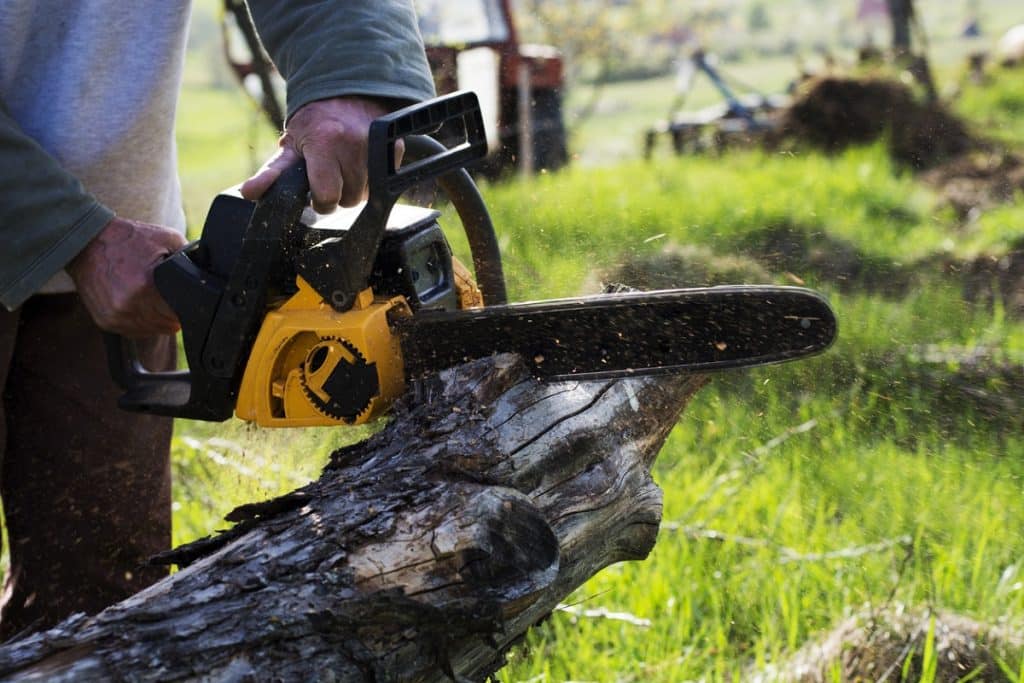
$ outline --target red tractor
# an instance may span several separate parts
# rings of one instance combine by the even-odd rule
[[[428,57],[439,94],[461,89],[475,91],[481,102],[491,146],[490,168],[498,171],[526,164],[533,169],[557,169],[567,162],[566,134],[562,115],[563,62],[557,48],[543,45],[521,44],[518,39],[509,0],[415,0]]]
[[[517,37],[509,0],[415,0],[428,57],[439,95],[461,89],[475,91],[481,103],[491,149],[485,171],[494,176],[513,168],[540,169],[557,169],[567,162],[566,134],[562,114],[563,65],[559,52],[552,46],[520,44]],[[228,61],[250,95],[259,101],[272,124],[279,130],[284,124],[280,80],[260,46],[243,0],[225,0],[224,43]]]

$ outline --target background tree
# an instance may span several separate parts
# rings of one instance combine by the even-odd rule
[[[894,53],[897,57],[908,55],[911,51],[911,26],[914,16],[913,0],[888,0],[889,13],[892,27],[892,46]]]
[[[769,14],[764,4],[759,2],[751,6],[748,15],[747,24],[748,30],[752,33],[756,33],[771,29],[772,23]]]

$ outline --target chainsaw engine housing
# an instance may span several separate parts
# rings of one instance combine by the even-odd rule
[[[455,279],[452,252],[437,221],[439,212],[407,206],[394,207],[373,270],[369,288],[360,293],[351,309],[339,313],[297,275],[297,291],[265,316],[247,363],[237,399],[236,416],[263,426],[322,426],[363,423],[378,417],[405,388],[400,345],[389,324],[397,318],[422,310],[453,310],[459,307],[460,293]],[[304,232],[317,240],[329,239],[331,235],[347,229],[359,208],[318,217]]]
[[[392,321],[420,310],[455,310],[464,298],[460,290],[473,285],[456,279],[451,250],[437,221],[439,212],[400,204],[392,210],[368,287],[360,293],[351,309],[339,313],[299,276],[288,272],[285,278],[275,278],[274,296],[263,319],[246,363],[235,406],[236,417],[264,426],[306,427],[364,423],[380,415],[405,388],[400,345],[389,327]],[[202,236],[192,252],[210,271],[206,282],[214,282],[233,267],[239,242],[231,241],[231,235],[241,236],[255,206],[232,191],[217,197]],[[304,239],[320,242],[345,232],[361,207],[322,216],[307,211],[302,221]]]

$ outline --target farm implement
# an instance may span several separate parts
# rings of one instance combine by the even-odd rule
[[[697,50],[680,66],[679,79],[680,93],[673,104],[669,119],[657,123],[646,131],[644,152],[645,158],[650,158],[659,138],[668,136],[675,154],[693,153],[719,149],[738,144],[748,144],[759,136],[777,127],[780,113],[789,102],[786,96],[768,96],[753,92],[741,95],[735,94],[728,77],[719,70],[703,50]],[[704,74],[720,95],[723,101],[698,111],[680,111],[698,74]]]

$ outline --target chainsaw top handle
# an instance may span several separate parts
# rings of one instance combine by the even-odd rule
[[[486,155],[487,145],[478,100],[473,93],[459,92],[394,112],[371,123],[368,145],[368,201],[348,231],[303,250],[294,251],[304,227],[299,219],[309,202],[309,188],[304,163],[286,170],[256,204],[238,243],[226,250],[217,243],[224,231],[204,228],[203,236],[163,260],[154,271],[156,286],[180,320],[188,371],[150,372],[141,365],[133,342],[115,335],[107,335],[108,360],[113,378],[125,391],[118,404],[124,409],[185,418],[221,421],[232,415],[245,365],[266,311],[268,298],[283,270],[300,275],[336,310],[347,310],[367,285],[393,204],[404,191],[422,181],[438,178],[456,206],[469,234],[474,230],[468,223],[484,222],[470,237],[476,265],[488,264],[492,304],[504,301],[504,284],[491,222],[464,165]],[[451,146],[410,144],[418,150],[412,161],[398,168],[394,151],[400,139],[438,131],[442,127],[462,138]],[[227,261],[217,255],[226,251],[238,255]]]
[[[348,310],[361,290],[366,288],[391,210],[401,194],[418,183],[447,175],[486,155],[487,147],[483,120],[476,94],[469,92],[458,92],[426,103],[411,106],[375,120],[370,126],[368,146],[368,198],[366,204],[351,226],[343,235],[325,240],[300,254],[296,261],[296,270],[318,293],[338,311]],[[462,141],[437,153],[398,167],[395,154],[397,141],[410,136],[437,132],[443,125],[461,132]]]

